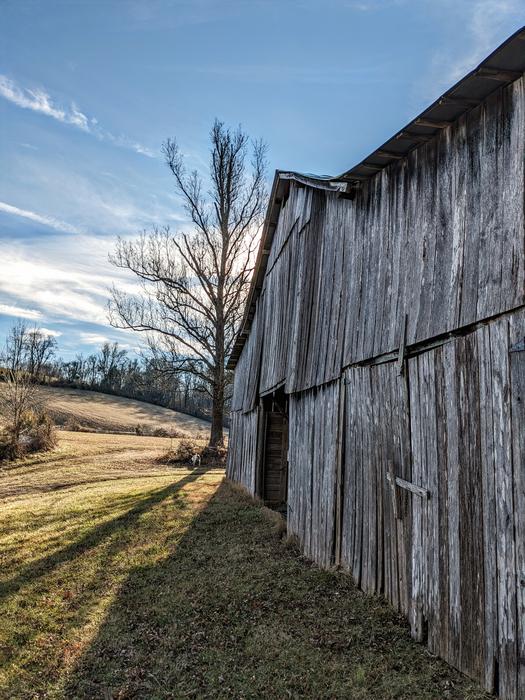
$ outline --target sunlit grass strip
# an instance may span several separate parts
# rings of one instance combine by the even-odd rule
[[[58,496],[55,492],[34,494],[4,503],[0,515],[0,696],[13,697],[29,697],[55,687],[57,692],[68,672],[96,635],[122,585],[138,567],[154,564],[169,556],[196,514],[209,497],[220,480],[220,474],[212,476],[196,476],[187,470],[161,470],[151,466],[149,475],[136,477],[129,470],[125,478],[107,479],[109,464],[99,470],[100,481],[69,487]],[[56,451],[56,470],[68,471],[67,461],[60,460],[61,452]],[[53,460],[48,456],[41,465],[46,468]],[[16,469],[9,474],[16,479]],[[37,469],[33,479],[39,481]]]

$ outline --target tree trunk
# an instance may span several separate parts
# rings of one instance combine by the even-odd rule
[[[224,442],[223,430],[224,410],[224,390],[221,383],[214,386],[212,402],[212,421],[209,445],[211,447],[216,447],[223,446]]]

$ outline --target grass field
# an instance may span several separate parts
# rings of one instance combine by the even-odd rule
[[[222,471],[172,469],[158,462],[170,439],[62,432],[57,450],[44,456],[35,456],[0,472],[0,695],[1,699],[143,698],[336,698],[477,699],[485,697],[475,686],[410,640],[406,626],[382,601],[361,595],[345,574],[321,571],[303,559],[282,539],[277,517],[222,481]]]
[[[205,436],[209,434],[210,424],[206,421],[173,410],[136,400],[89,391],[54,387],[40,387],[40,391],[51,413],[56,421],[62,424],[72,421],[84,427],[103,432],[134,432],[137,425],[147,426],[151,430],[162,427],[169,432],[183,432],[193,436]]]

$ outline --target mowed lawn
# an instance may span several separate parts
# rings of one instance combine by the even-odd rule
[[[482,691],[411,640],[404,622],[382,601],[361,595],[346,574],[322,571],[300,557],[292,544],[283,538],[278,518],[224,481],[222,470],[173,469],[156,461],[170,443],[168,439],[63,432],[57,450],[44,457],[35,457],[0,473],[0,698],[302,698],[463,698],[484,698]]]

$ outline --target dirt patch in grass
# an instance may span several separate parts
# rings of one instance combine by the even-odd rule
[[[278,698],[334,698],[479,699],[487,697],[473,684],[411,640],[405,622],[382,601],[360,594],[346,574],[322,571],[296,554],[297,550],[282,537],[282,527],[264,507],[221,480],[221,471],[181,470],[177,473],[161,467],[153,454],[143,458],[142,471],[133,479],[121,463],[115,470],[121,476],[108,482],[103,468],[98,482],[8,501],[0,516],[2,563],[0,593],[0,697],[11,698]]]

